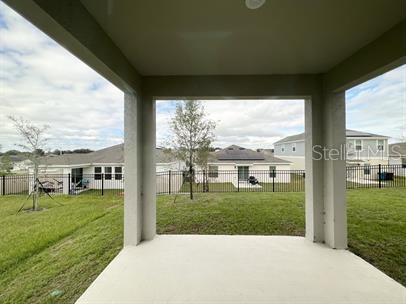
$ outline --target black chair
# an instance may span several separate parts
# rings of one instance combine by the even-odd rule
[[[251,185],[255,185],[259,183],[257,179],[253,176],[251,176],[248,178],[248,181]]]

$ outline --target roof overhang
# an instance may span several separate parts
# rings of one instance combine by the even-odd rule
[[[110,0],[55,1],[39,0],[4,0],[12,7],[42,30],[125,92],[144,91],[155,96],[170,96],[244,97],[257,96],[276,97],[289,95],[293,97],[313,95],[312,85],[302,83],[309,80],[304,75],[317,76],[315,82],[329,91],[343,90],[406,62],[406,2],[402,0],[374,1],[365,0],[287,1],[269,1],[258,10],[247,10],[243,0],[208,1],[204,0],[151,0],[147,1],[135,0],[114,1]],[[249,83],[248,88],[240,85]]]

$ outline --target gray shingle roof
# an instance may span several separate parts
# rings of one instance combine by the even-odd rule
[[[59,166],[72,165],[91,164],[95,163],[100,164],[124,164],[124,144],[119,144],[89,153],[84,154],[80,153],[67,154],[55,156],[48,156],[41,159],[40,164],[50,166],[52,165]],[[163,149],[157,148],[156,151],[156,163],[167,163],[176,161],[175,157],[170,154],[171,153],[166,153]]]
[[[389,138],[386,136],[380,135],[372,133],[365,132],[354,130],[347,129],[346,132],[346,136],[349,137],[361,137],[365,138],[370,137],[376,137]],[[304,140],[305,136],[305,133],[299,133],[301,134],[292,135],[284,138],[274,143],[275,144],[290,142],[295,141]]]
[[[273,154],[269,151],[256,151],[235,145],[232,145],[219,151],[211,152],[209,159],[209,163],[232,163],[236,161],[240,163],[253,163],[251,162],[260,163],[285,163],[287,164],[291,162],[273,156]]]
[[[406,156],[406,142],[401,142],[397,143],[391,144],[389,146],[389,155],[393,157],[404,156]]]

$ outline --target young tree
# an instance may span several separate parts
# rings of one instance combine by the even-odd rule
[[[190,188],[190,199],[193,199],[194,168],[196,163],[202,161],[204,153],[208,151],[210,146],[214,139],[215,122],[211,120],[207,119],[203,106],[200,101],[192,100],[187,100],[177,105],[174,117],[172,118],[171,125],[173,136],[171,143],[173,150],[177,157],[185,162],[189,168],[188,172]]]
[[[208,173],[209,175],[208,161],[211,150],[210,147],[203,147],[201,150],[197,151],[196,158],[196,163],[203,171],[203,179],[202,184],[203,192],[209,192]]]
[[[49,126],[45,125],[41,126],[37,126],[31,122],[23,119],[22,117],[18,118],[11,116],[7,116],[13,123],[16,130],[21,137],[23,143],[18,145],[19,146],[24,149],[30,151],[30,159],[34,165],[33,176],[34,182],[32,191],[33,203],[32,209],[35,211],[39,210],[39,180],[38,176],[39,166],[39,158],[43,153],[45,146],[46,142],[45,133]]]

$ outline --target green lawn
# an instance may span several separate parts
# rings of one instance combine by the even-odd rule
[[[63,207],[49,199],[42,199],[42,206],[46,210],[39,212],[23,212],[17,215],[16,212],[25,200],[25,196],[6,196],[0,198],[0,229],[2,236],[0,240],[0,303],[73,303],[109,262],[118,252],[122,245],[122,198],[112,196],[104,199],[87,196],[55,197],[56,202],[63,203]],[[61,291],[62,295],[55,297],[50,296],[53,291]]]
[[[23,196],[10,196],[0,197],[0,228],[2,235],[0,239],[0,303],[73,303],[108,263],[119,251],[122,245],[122,193],[108,193],[103,197],[94,197],[90,195],[82,195],[70,197],[60,196],[55,198],[62,206],[46,198],[42,202],[45,211],[15,213],[26,198]],[[167,196],[158,197],[157,219],[159,233],[240,234],[267,234],[304,235],[304,193],[209,193],[196,195],[196,200],[191,203],[187,195]],[[368,189],[352,190],[348,192],[348,211],[349,249],[406,286],[406,221],[406,188],[401,189]]]

